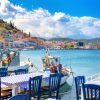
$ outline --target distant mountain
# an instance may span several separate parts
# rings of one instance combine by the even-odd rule
[[[80,41],[86,43],[93,43],[100,44],[100,38],[87,39],[78,39],[66,38],[51,38],[53,39],[49,39],[49,41],[66,41],[70,42],[75,41]]]
[[[36,37],[39,39],[45,41],[46,41],[48,40],[40,37]]]
[[[79,39],[76,41],[81,41],[87,43],[89,43],[100,44],[100,38],[94,38],[90,39]]]
[[[48,40],[49,41],[70,41],[68,42],[73,41],[76,39],[66,38],[53,38]]]
[[[89,42],[94,43],[100,43],[100,38],[93,38],[95,39],[90,39]]]

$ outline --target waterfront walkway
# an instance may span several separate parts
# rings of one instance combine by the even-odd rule
[[[72,88],[69,92],[64,94],[61,99],[62,100],[76,100],[76,95],[75,84],[72,86]]]

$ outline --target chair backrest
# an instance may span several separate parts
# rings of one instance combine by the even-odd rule
[[[53,98],[56,97],[54,98],[58,99],[59,91],[61,79],[62,75],[60,74],[50,74],[49,81],[49,97],[51,98]],[[56,95],[54,95],[54,94],[55,94]]]
[[[24,74],[28,73],[27,72],[27,70],[25,69],[19,69],[15,70],[15,75]]]
[[[0,72],[0,77],[4,77],[8,75],[8,72],[6,71],[4,72]]]
[[[0,72],[6,72],[7,70],[7,68],[0,68]]]
[[[83,96],[84,100],[100,100],[100,85],[88,84],[82,84],[83,92]]]
[[[29,81],[29,93],[30,97],[37,97],[37,100],[40,100],[41,92],[41,88],[42,76],[35,76],[37,77],[30,78]]]
[[[76,90],[76,94],[77,100],[79,100],[81,95],[81,89],[82,83],[85,83],[85,77],[83,76],[78,76],[76,77],[75,78],[75,82]]]
[[[12,97],[8,100],[29,100],[29,96],[25,94],[19,94],[17,95]]]

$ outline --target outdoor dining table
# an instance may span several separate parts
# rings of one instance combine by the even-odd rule
[[[41,72],[37,72],[35,73],[31,73],[16,75],[3,77],[1,78],[1,82],[3,85],[3,87],[10,86],[12,86],[12,94],[13,96],[17,94],[17,93],[21,91],[20,90],[21,88],[19,87],[23,87],[24,89],[24,87],[28,88],[28,84],[29,80],[30,77],[34,77],[37,76],[42,75],[43,80],[47,82],[48,80],[49,74],[47,73],[41,73],[43,72],[39,73]]]
[[[86,81],[85,84],[91,84],[100,85],[100,77],[96,78],[92,80]],[[84,100],[83,93],[82,87],[81,89],[81,100]]]

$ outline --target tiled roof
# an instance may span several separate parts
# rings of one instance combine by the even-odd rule
[[[1,35],[0,37],[0,41],[3,41],[4,39]]]

